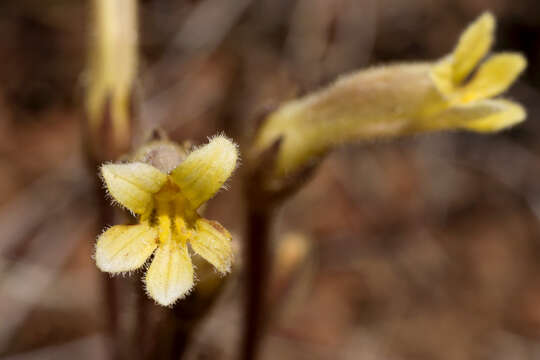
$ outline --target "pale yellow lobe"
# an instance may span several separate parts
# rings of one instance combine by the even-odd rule
[[[460,101],[467,102],[486,99],[500,94],[508,89],[526,67],[526,60],[522,55],[515,53],[502,53],[491,57],[481,66],[471,82],[464,87]]]
[[[491,13],[484,13],[463,32],[453,53],[453,72],[452,79],[455,84],[461,83],[471,72],[478,63],[486,56],[492,45],[494,37],[495,19]]]
[[[95,257],[98,268],[103,271],[113,273],[123,272],[135,270],[141,267],[151,255],[157,246],[157,230],[146,224],[138,225],[118,225],[110,228],[99,236],[96,246],[96,250]]]
[[[101,172],[109,193],[115,200],[128,209],[137,214],[143,214],[149,211],[153,205],[152,195],[160,190],[167,180],[167,175],[152,166],[142,163],[129,163],[127,164],[109,164],[101,166]]]
[[[190,244],[194,252],[198,254],[210,263],[220,272],[224,274],[229,272],[231,267],[233,253],[232,248],[231,236],[227,230],[217,222],[211,221],[204,219],[198,219],[195,225],[196,229],[194,237],[190,240]]]
[[[485,100],[465,105],[455,106],[440,114],[434,123],[439,125],[443,128],[460,128],[480,132],[492,132],[501,130],[512,126],[523,121],[526,117],[526,113],[523,107],[516,103],[507,100],[499,99],[493,100]]]
[[[492,132],[501,130],[515,125],[525,120],[526,116],[526,110],[520,105],[511,101],[500,99],[495,100],[487,100],[481,101],[475,104],[476,108],[481,107],[490,108],[493,110],[491,113],[487,112],[484,116],[479,116],[475,119],[471,120],[464,124],[463,128],[474,131],[481,132]]]
[[[218,136],[211,139],[208,144],[197,149],[190,153],[186,159],[175,169],[171,172],[170,176],[179,187],[182,194],[189,202],[194,209],[197,208],[216,194],[235,169],[238,156],[238,152],[235,144],[224,136]]]
[[[464,81],[471,73],[478,64],[487,54],[492,45],[494,36],[495,20],[493,16],[489,13],[485,13],[474,22],[463,32],[453,53],[445,57],[436,63],[433,67],[430,75],[437,88],[444,96],[451,97],[462,86]]]
[[[150,297],[161,305],[166,306],[172,305],[176,301],[184,297],[188,294],[194,283],[193,274],[193,268],[186,244],[179,244],[175,242],[169,241],[159,247],[156,252],[153,260],[146,275],[146,290]]]

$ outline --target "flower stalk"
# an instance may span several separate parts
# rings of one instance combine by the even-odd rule
[[[274,214],[273,209],[262,209],[259,207],[254,207],[254,201],[249,200],[247,214],[247,223],[245,249],[245,258],[247,271],[245,273],[246,288],[247,290],[245,308],[245,320],[242,337],[242,360],[250,360],[256,358],[259,346],[267,320],[265,315],[268,304],[265,295],[265,290],[269,286],[271,239],[271,231],[273,226]]]

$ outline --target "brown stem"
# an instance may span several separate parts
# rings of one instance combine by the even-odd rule
[[[318,161],[314,161],[295,172],[279,178],[275,177],[275,166],[283,138],[280,137],[270,146],[256,157],[248,157],[248,162],[244,171],[244,194],[247,204],[246,214],[245,265],[246,289],[245,319],[241,359],[246,360],[252,360],[257,358],[258,350],[265,324],[265,316],[268,304],[266,304],[265,293],[269,283],[270,264],[272,263],[271,234],[276,212],[279,208],[307,182],[318,166]]]
[[[119,333],[118,310],[117,285],[115,279],[111,278],[108,274],[101,272],[100,275],[106,308],[105,315],[106,331],[109,341],[109,346],[110,358],[114,360],[121,358],[121,353],[118,344]],[[109,204],[105,193],[103,189],[99,178],[94,175],[95,181],[96,198],[98,199],[98,213],[97,234],[106,227],[114,224],[114,210]]]
[[[131,347],[133,350],[131,355],[131,359],[136,360],[140,360],[144,359],[148,351],[149,344],[147,338],[152,333],[149,331],[149,306],[154,305],[149,303],[146,293],[140,285],[139,278],[134,283],[136,300],[135,303],[135,327]]]
[[[179,319],[175,315],[174,310],[167,309],[164,312],[162,320],[157,326],[155,330],[156,332],[151,336],[156,337],[152,340],[151,349],[144,355],[143,359],[162,360],[177,360],[181,359],[188,347],[191,337],[193,328],[195,324],[190,323],[186,323]]]
[[[247,211],[247,225],[245,249],[246,279],[246,310],[244,328],[242,352],[242,360],[251,360],[256,359],[263,332],[265,320],[264,316],[266,307],[265,294],[265,289],[268,283],[269,269],[269,265],[271,260],[270,243],[270,235],[274,217],[272,209],[262,209],[258,207],[250,200]]]
[[[139,351],[137,358],[157,360],[179,360],[184,356],[190,345],[194,330],[212,307],[225,287],[227,277],[222,277],[215,273],[209,264],[202,263],[195,261],[194,263],[201,272],[206,272],[206,276],[202,277],[188,296],[180,301],[171,309],[155,305],[153,301],[147,297],[141,289],[139,292],[141,296],[139,303],[139,309],[145,309],[144,319],[139,318],[136,326],[144,326],[144,332],[140,332],[134,345]],[[141,344],[145,345],[142,349]]]

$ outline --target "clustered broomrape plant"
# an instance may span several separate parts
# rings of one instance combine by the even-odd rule
[[[232,259],[231,234],[217,222],[205,219],[196,212],[198,208],[216,194],[231,175],[236,166],[238,155],[237,147],[232,141],[223,136],[215,136],[208,144],[193,151],[174,169],[160,169],[143,162],[136,162],[116,164],[106,164],[101,167],[101,174],[109,193],[113,199],[139,217],[139,223],[135,225],[115,225],[100,235],[97,241],[95,256],[97,266],[103,271],[111,273],[120,273],[135,270],[143,266],[153,253],[153,258],[144,278],[148,295],[161,305],[168,306],[187,295],[194,284],[194,273],[188,247],[212,264],[220,273],[225,274],[230,271]]]
[[[353,141],[386,138],[439,130],[465,129],[480,132],[494,132],[524,121],[526,113],[522,106],[509,100],[494,98],[506,90],[526,67],[526,59],[519,53],[499,53],[480,63],[487,55],[493,42],[495,21],[491,13],[485,13],[466,29],[452,53],[435,62],[409,63],[370,68],[343,77],[326,88],[299,99],[286,102],[265,118],[248,153],[248,161],[253,165],[266,166],[260,161],[267,149],[275,149],[275,160],[266,173],[270,180],[279,180],[299,172],[311,162],[341,144]],[[97,265],[102,271],[113,273],[128,272],[140,268],[152,257],[145,279],[147,293],[160,305],[169,306],[186,295],[194,285],[194,274],[189,249],[203,257],[223,274],[230,271],[232,259],[231,236],[222,226],[199,215],[197,209],[214,195],[235,170],[238,156],[236,144],[222,136],[216,136],[206,145],[193,151],[178,165],[171,168],[160,168],[143,161],[102,165],[101,175],[112,198],[138,216],[138,225],[114,225],[98,237],[95,256]],[[254,238],[245,241],[260,245],[260,239]],[[268,184],[257,182],[254,186],[262,188]]]

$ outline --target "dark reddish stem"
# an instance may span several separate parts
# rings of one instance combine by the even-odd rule
[[[242,352],[242,360],[251,360],[256,359],[258,354],[262,336],[265,325],[265,320],[264,316],[266,307],[265,290],[268,284],[269,270],[271,258],[270,245],[270,240],[273,217],[272,210],[257,208],[253,202],[256,199],[248,199],[249,203],[247,211],[247,226],[245,247],[246,285],[246,310],[244,328]]]
[[[121,356],[118,344],[119,338],[118,305],[119,307],[116,289],[116,281],[106,273],[101,272],[100,275],[104,297],[105,307],[105,318],[106,330],[109,341],[110,358],[114,360],[122,358]],[[98,214],[97,233],[101,231],[107,226],[114,224],[114,210],[108,201],[100,180],[98,176],[93,174],[95,179],[96,198],[98,199]]]

